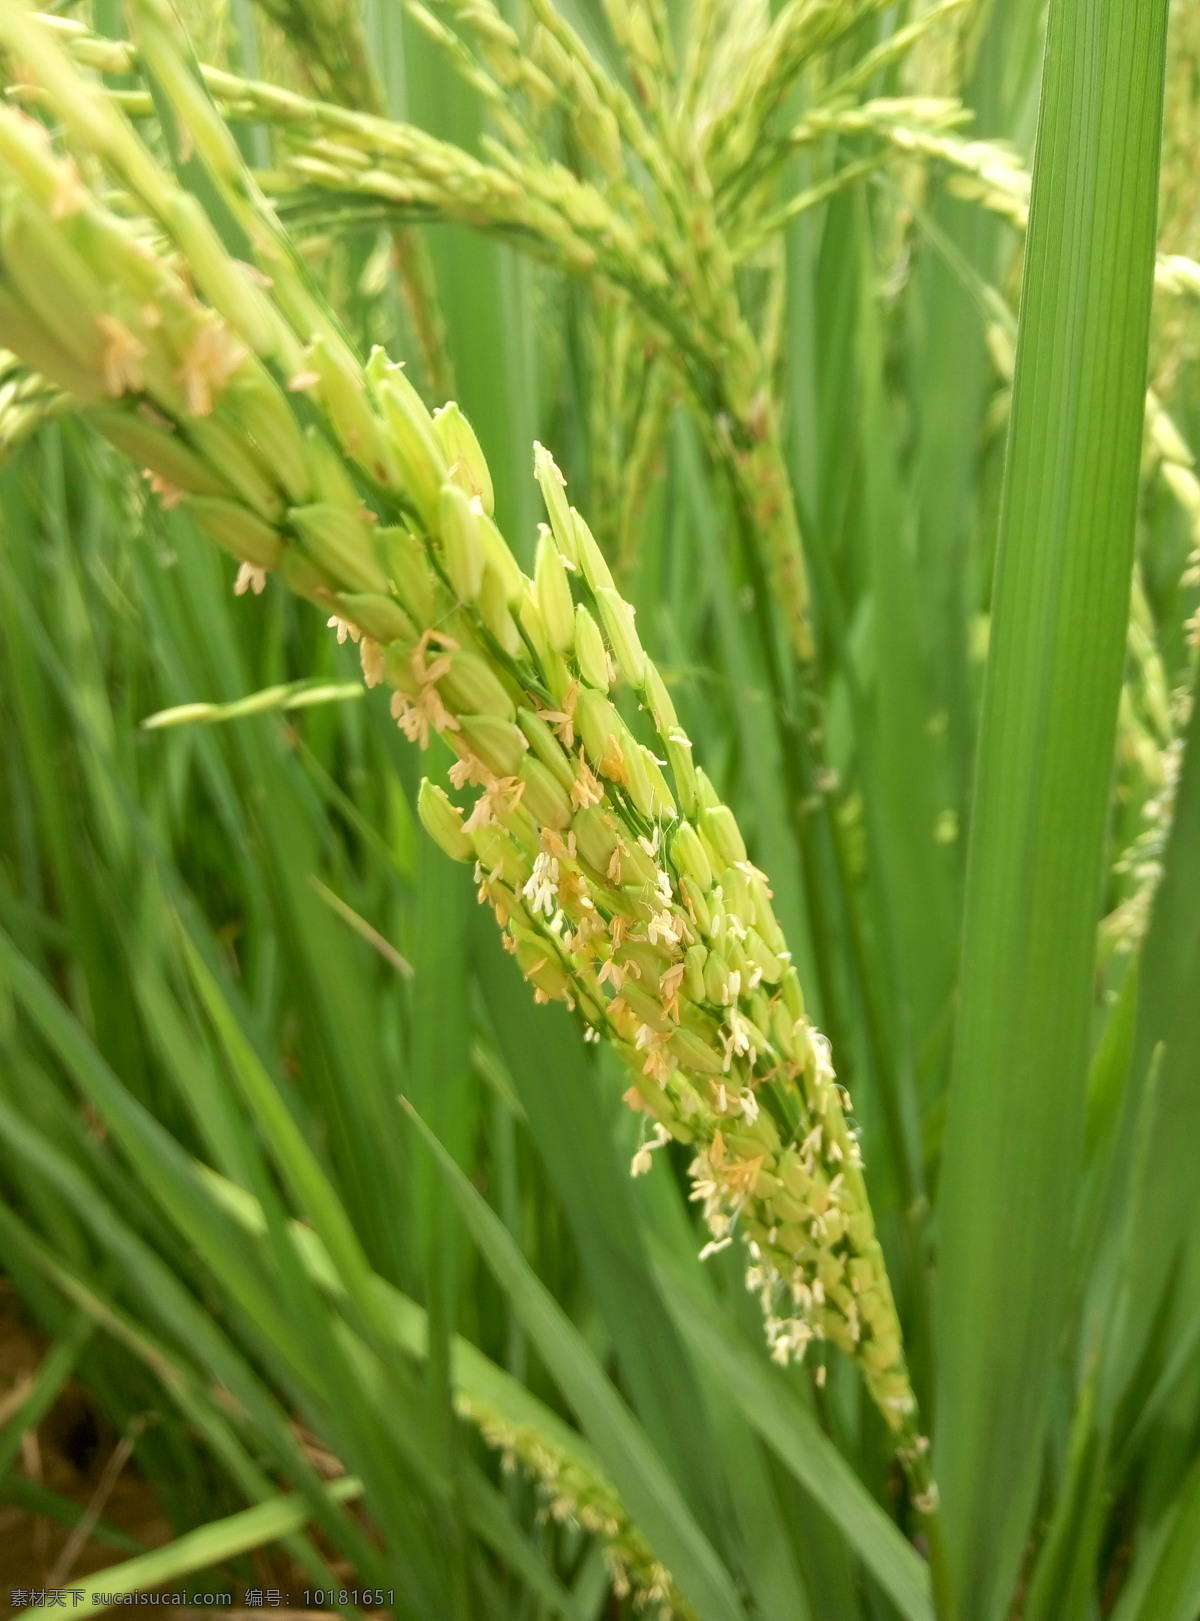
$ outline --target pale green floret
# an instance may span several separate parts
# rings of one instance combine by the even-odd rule
[[[266,369],[255,359],[248,357],[238,371],[225,394],[225,401],[254,442],[266,465],[285,492],[290,504],[303,505],[314,497],[313,472],[305,439],[298,427],[294,414]]]
[[[665,743],[669,743],[679,728],[678,717],[662,677],[652,661],[647,660],[642,688],[644,698],[659,733]]]
[[[456,711],[482,715],[491,715],[507,722],[516,721],[516,704],[501,680],[482,656],[465,648],[449,653],[449,673],[442,678],[440,685],[446,699]]]
[[[711,1002],[723,1007],[731,1001],[731,970],[721,951],[714,946],[707,954],[703,970],[706,999]]]
[[[705,893],[712,887],[713,877],[712,868],[702,842],[691,824],[686,821],[681,821],[673,834],[671,846],[671,857],[680,876],[690,875]]]
[[[511,606],[520,601],[525,590],[527,582],[509,547],[493,521],[485,512],[479,523],[479,528],[488,568],[494,572],[507,605]]]
[[[544,619],[538,601],[536,590],[532,583],[523,580],[521,593],[517,601],[517,619],[521,629],[542,668],[545,672],[551,664],[553,653]]]
[[[430,624],[439,616],[439,585],[430,569],[421,543],[409,530],[400,526],[389,526],[379,530],[376,537],[377,552],[395,590],[416,623],[424,627]]]
[[[559,550],[551,533],[543,526],[538,542],[535,566],[535,581],[538,605],[549,645],[555,652],[566,653],[571,650],[574,638],[575,618],[570,586]]]
[[[460,862],[469,861],[474,853],[469,838],[463,830],[461,813],[454,807],[443,789],[422,777],[418,795],[418,813],[425,830],[451,859]]]
[[[489,562],[485,565],[477,604],[482,621],[504,652],[510,657],[516,657],[521,651],[523,646],[519,629],[510,612],[509,603],[501,577]]]
[[[712,934],[712,917],[706,894],[694,878],[689,874],[684,874],[680,881],[687,906],[701,933],[707,937]]]
[[[573,564],[578,563],[578,550],[572,512],[568,505],[565,494],[565,481],[551,454],[536,441],[534,447],[534,469],[545,503],[555,541],[559,550]]]
[[[439,518],[443,559],[447,575],[454,590],[461,601],[474,603],[480,594],[485,568],[485,553],[479,521],[482,515],[477,497],[471,498],[456,483],[447,483],[442,486],[439,498]]]
[[[573,763],[567,756],[551,729],[538,715],[526,708],[519,708],[517,720],[530,746],[539,759],[555,776],[563,788],[569,790],[575,780],[575,771]]]
[[[175,432],[152,425],[143,418],[127,410],[100,408],[89,413],[88,419],[98,431],[140,467],[152,469],[177,489],[187,494],[232,496],[233,492],[225,481]]]
[[[615,582],[601,550],[586,522],[576,508],[570,508],[578,550],[578,563],[589,586],[594,593],[604,589],[615,589]]]
[[[314,499],[319,502],[327,502],[353,510],[360,504],[359,493],[347,470],[346,458],[335,449],[326,436],[313,424],[306,429],[304,451],[313,485]]]
[[[245,437],[215,415],[193,420],[188,425],[188,437],[196,450],[210,465],[220,468],[223,475],[249,507],[268,522],[275,524],[282,519],[286,504],[281,490],[247,447]]]
[[[629,796],[636,808],[643,817],[650,819],[659,814],[659,799],[649,773],[647,762],[647,752],[626,732],[621,744],[626,768],[626,785]]]
[[[665,739],[668,761],[676,787],[682,811],[689,816],[695,816],[699,807],[696,773],[693,761],[690,741],[679,731]]]
[[[220,497],[192,496],[184,504],[213,540],[235,558],[266,569],[273,569],[278,565],[284,550],[284,542],[278,531],[237,502]]]
[[[639,749],[650,784],[653,804],[653,815],[660,819],[672,821],[678,814],[677,806],[659,762],[650,750],[643,745]]]
[[[696,767],[695,774],[698,801],[701,811],[715,808],[723,804],[720,797],[708,776],[701,768]]]
[[[392,596],[379,593],[351,593],[338,594],[338,604],[342,617],[380,643],[401,641],[410,645],[418,639],[415,625]]]
[[[646,656],[635,628],[633,609],[614,589],[602,587],[595,590],[595,597],[602,621],[619,668],[626,681],[637,690],[642,687],[646,670]]]
[[[8,197],[0,215],[0,246],[8,277],[15,290],[82,369],[101,371],[103,344],[101,323],[109,307],[103,286],[89,266],[42,210],[19,197]]]
[[[572,806],[566,790],[555,774],[538,758],[531,754],[522,761],[518,774],[525,790],[522,802],[539,825],[559,830],[566,827],[571,818]]]
[[[10,352],[20,354],[24,363],[50,382],[64,390],[79,404],[98,403],[109,397],[101,379],[96,372],[79,364],[28,306],[7,289],[0,287],[0,345]]]
[[[732,811],[722,803],[702,809],[699,820],[700,832],[724,863],[732,864],[746,861],[746,848]]]
[[[306,354],[306,361],[319,379],[319,394],[344,451],[378,477],[383,477],[389,465],[380,423],[372,411],[363,385],[361,372],[341,346],[322,333],[313,339]]]
[[[431,530],[436,527],[440,492],[447,470],[443,453],[433,430],[432,418],[401,367],[391,364],[382,349],[375,349],[367,368],[376,401],[382,410],[393,440],[399,485],[408,496],[422,521]]]
[[[708,955],[707,948],[698,942],[689,947],[685,955],[685,975],[684,984],[688,996],[692,1001],[701,1002],[707,999],[704,970]]]
[[[589,760],[594,768],[605,776],[622,776],[624,769],[624,758],[622,738],[625,729],[616,710],[610,702],[599,693],[584,687],[579,692],[576,705],[575,722]]]
[[[336,580],[348,588],[371,592],[387,593],[389,580],[374,553],[374,534],[371,528],[351,513],[330,503],[315,503],[307,506],[289,509],[288,519],[314,560]]]
[[[526,743],[521,731],[510,722],[496,715],[463,713],[459,717],[461,727],[472,751],[499,778],[511,777],[517,773],[526,756]]]
[[[491,475],[474,430],[456,402],[450,401],[433,413],[433,429],[451,476],[469,496],[478,497],[484,512],[490,517],[494,512],[494,493]]]
[[[603,692],[607,692],[610,684],[607,652],[600,629],[584,604],[577,604],[575,611],[575,655],[581,675],[586,682]]]

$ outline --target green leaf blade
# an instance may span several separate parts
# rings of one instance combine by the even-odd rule
[[[1071,0],[1051,6],[1001,525],[968,869],[962,992],[940,1209],[939,1376],[936,1464],[944,1501],[949,1554],[960,1615],[992,1621],[1007,1609],[1033,1504],[1067,1275],[1071,1212],[1080,1179],[1094,936],[1129,591],[1152,279],[1166,17],[1165,4],[1099,9]]]

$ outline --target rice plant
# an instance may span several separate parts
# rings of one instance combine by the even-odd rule
[[[5,785],[0,871],[0,1263],[53,1348],[0,1411],[0,1493],[63,1527],[47,1586],[79,1585],[90,1609],[154,1588],[413,1617],[612,1617],[1192,1621],[1200,1612],[1200,1324],[1194,1200],[1200,809],[1191,689],[1200,635],[1200,492],[1193,461],[1193,21],[1187,6],[908,7],[834,0],[679,5],[312,0],[36,8],[0,0],[0,407]],[[16,1465],[70,1378],[86,1389],[164,1510],[173,1537],[151,1548]]]

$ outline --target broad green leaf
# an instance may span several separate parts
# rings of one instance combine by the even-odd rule
[[[1033,1506],[1066,1289],[1071,1215],[1080,1185],[1094,938],[1118,696],[1124,657],[1153,269],[1166,16],[1163,2],[1098,10],[1083,0],[1052,0],[1049,22],[968,866],[961,1001],[939,1213],[938,1390],[935,1472],[940,1482],[953,1587],[963,1621],[993,1621],[1008,1609]]]

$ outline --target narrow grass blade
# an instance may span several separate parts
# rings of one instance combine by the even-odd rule
[[[0,1502],[15,1504],[30,1513],[50,1519],[73,1530],[84,1517],[85,1511],[78,1503],[21,1475],[14,1474],[0,1480]],[[89,1533],[91,1539],[126,1554],[137,1554],[145,1551],[144,1544],[100,1518],[91,1522]]]
[[[720,1504],[710,1476],[711,1442],[700,1406],[700,1391],[682,1344],[656,1290],[637,1221],[627,1167],[618,1163],[595,1076],[577,1033],[561,1009],[534,1007],[525,997],[510,958],[495,945],[491,929],[476,928],[476,960],[481,985],[500,1045],[507,1058],[536,1144],[570,1222],[589,1285],[605,1317],[632,1404],[660,1456],[681,1483],[688,1500],[709,1525],[719,1520]]]
[[[69,1333],[53,1346],[46,1355],[23,1398],[0,1427],[0,1478],[7,1475],[20,1449],[23,1436],[30,1430],[35,1430],[52,1407],[63,1387],[73,1374],[77,1361],[93,1330],[93,1324],[81,1313]]]
[[[1033,1504],[1065,1289],[1071,1217],[1080,1182],[1093,953],[1118,696],[1123,665],[1147,359],[1167,8],[1164,2],[1098,9],[1083,0],[1053,0],[1050,14],[968,870],[962,993],[940,1206],[939,1369],[936,1469],[942,1488],[951,1569],[962,1618],[991,1621],[1007,1610]]]
[[[881,1509],[793,1391],[787,1379],[764,1361],[716,1312],[703,1306],[680,1282],[669,1265],[661,1258],[657,1269],[658,1281],[682,1334],[707,1365],[724,1393],[836,1525],[907,1621],[933,1621],[928,1568],[888,1516]]]
[[[1193,1621],[1200,1609],[1200,1464],[1191,1469],[1177,1502],[1167,1510],[1162,1522],[1149,1530],[1138,1553],[1121,1598],[1113,1613],[1113,1621]]]
[[[1200,1129],[1200,1089],[1196,1086],[1200,1032],[1200,914],[1195,903],[1200,887],[1200,703],[1194,707],[1176,802],[1176,813],[1139,975],[1138,1019],[1123,1135],[1127,1140],[1143,1106],[1151,1074],[1156,1094],[1147,1151],[1153,1174],[1143,1177],[1135,1193],[1128,1244],[1126,1322],[1120,1356],[1115,1358],[1120,1383],[1132,1377],[1175,1268],[1177,1272],[1172,1328],[1176,1337],[1200,1309],[1200,1226],[1196,1211],[1196,1146]]]
[[[287,1536],[303,1528],[313,1516],[310,1506],[301,1498],[280,1496],[217,1522],[198,1528],[164,1546],[108,1569],[78,1585],[84,1596],[76,1601],[92,1612],[112,1608],[121,1602],[121,1596],[167,1584]],[[349,1476],[327,1487],[329,1497],[338,1503],[350,1501],[362,1493],[362,1483]]]
[[[412,1119],[441,1167],[465,1221],[485,1260],[508,1293],[539,1353],[576,1413],[641,1531],[674,1578],[681,1591],[702,1621],[744,1621],[744,1613],[727,1571],[691,1517],[678,1488],[606,1376],[590,1347],[528,1266],[506,1228],[435,1138],[410,1109]]]

